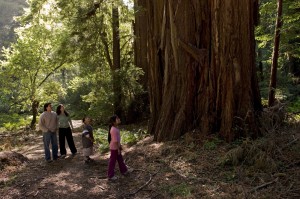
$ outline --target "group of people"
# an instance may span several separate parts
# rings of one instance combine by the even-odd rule
[[[50,163],[57,160],[59,158],[64,159],[67,153],[65,145],[65,141],[66,139],[73,157],[77,154],[77,150],[75,146],[72,133],[74,130],[71,119],[68,112],[66,111],[64,106],[61,104],[57,106],[56,112],[52,111],[52,107],[51,103],[45,103],[44,106],[44,112],[40,115],[39,124],[39,128],[43,133],[43,138],[45,157],[46,162]],[[118,126],[121,122],[120,118],[116,115],[113,115],[109,121],[109,126],[108,139],[110,151],[110,156],[108,166],[108,170],[107,175],[109,180],[117,180],[117,178],[114,171],[116,162],[118,162],[119,167],[121,174],[126,175],[129,173],[129,169],[124,162],[121,151],[122,152],[120,131]],[[86,116],[82,120],[84,125],[82,133],[82,142],[84,161],[88,164],[94,160],[89,157],[93,154],[94,135],[93,137],[93,128],[91,125],[91,118]],[[60,157],[58,156],[58,152],[57,131],[58,133],[59,141]],[[50,142],[52,147],[52,157],[51,159],[50,146]]]

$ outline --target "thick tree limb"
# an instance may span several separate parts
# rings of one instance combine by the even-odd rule
[[[55,74],[53,73],[59,69],[59,68],[63,66],[65,62],[60,63],[57,67],[56,67],[48,74],[46,76],[39,84],[37,87],[38,88],[42,85],[43,85],[44,82],[53,74]]]

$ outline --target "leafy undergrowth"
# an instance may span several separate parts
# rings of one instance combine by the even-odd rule
[[[24,140],[26,147],[16,151],[29,158],[28,162],[17,167],[9,167],[1,170],[0,196],[4,198],[139,198],[300,198],[300,141],[300,124],[282,128],[278,131],[267,134],[263,137],[256,140],[238,140],[230,144],[223,142],[215,137],[195,137],[188,133],[179,140],[162,143],[153,142],[153,137],[144,135],[142,140],[126,145],[123,153],[127,165],[134,169],[129,176],[122,176],[116,169],[119,180],[115,182],[111,182],[106,179],[107,165],[109,154],[101,152],[99,148],[94,156],[95,162],[89,165],[84,164],[80,153],[73,158],[69,157],[47,165],[43,160],[43,150],[40,136]],[[74,134],[77,148],[81,152],[80,132]],[[101,148],[101,144],[96,146]]]

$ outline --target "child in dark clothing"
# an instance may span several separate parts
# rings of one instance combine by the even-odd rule
[[[91,119],[88,117],[84,117],[82,121],[83,121],[84,125],[84,129],[82,133],[82,140],[83,150],[83,154],[85,157],[85,163],[90,163],[92,160],[89,156],[93,154],[93,144],[94,140],[93,133],[93,129],[91,125]]]

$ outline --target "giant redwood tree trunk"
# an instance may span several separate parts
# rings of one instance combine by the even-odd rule
[[[149,126],[149,132],[155,135],[155,140],[162,141],[176,139],[186,132],[198,127],[204,135],[215,131],[229,141],[233,140],[237,136],[245,136],[250,135],[255,136],[258,132],[258,122],[256,116],[256,112],[261,110],[260,95],[256,78],[255,65],[254,25],[257,11],[256,1],[246,0],[228,0],[224,1],[218,0],[153,0],[147,1],[148,27],[149,88],[151,111],[151,120]]]

